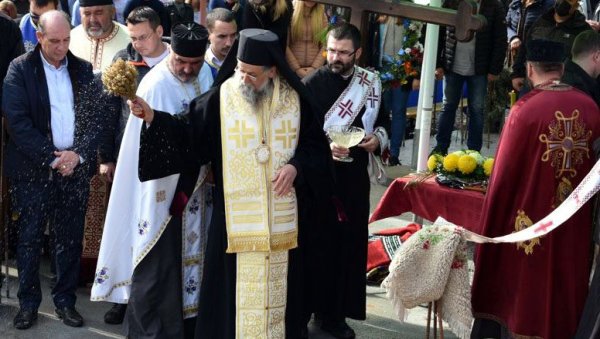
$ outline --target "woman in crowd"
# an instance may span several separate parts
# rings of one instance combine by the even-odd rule
[[[320,41],[320,37],[327,27],[327,19],[323,4],[317,4],[312,1],[305,1],[295,0],[294,6],[288,39],[288,46],[286,52],[286,58],[291,68],[301,78],[307,75],[323,65],[325,60],[323,43]]]

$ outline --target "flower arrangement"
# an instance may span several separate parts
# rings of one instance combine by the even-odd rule
[[[403,24],[405,32],[403,39],[402,47],[395,56],[383,55],[382,60],[382,68],[380,72],[380,77],[384,88],[396,88],[401,86],[407,84],[409,77],[415,77],[419,76],[421,69],[421,65],[423,61],[423,46],[419,40],[421,38],[423,23],[416,21],[412,21],[408,19],[404,19]]]
[[[491,174],[494,162],[494,158],[484,158],[479,152],[471,150],[465,150],[451,153],[444,157],[439,154],[432,154],[427,161],[428,170],[432,173],[440,174],[452,179],[459,179],[459,181],[464,182],[486,181]]]

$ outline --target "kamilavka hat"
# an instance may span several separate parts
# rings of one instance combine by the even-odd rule
[[[179,24],[173,27],[171,31],[171,50],[176,54],[180,56],[194,58],[204,56],[208,39],[208,32],[206,28],[194,22],[188,22]]]
[[[245,29],[240,32],[240,41],[237,53],[237,58],[238,60],[248,64],[260,66],[272,66],[276,64],[275,59],[279,53],[271,50],[280,48],[278,37],[271,31],[260,29]]]

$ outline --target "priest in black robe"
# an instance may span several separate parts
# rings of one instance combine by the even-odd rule
[[[318,105],[323,108],[319,115],[325,131],[334,126],[348,127],[353,126],[365,129],[365,137],[356,147],[344,148],[332,141],[331,148],[334,159],[335,187],[335,197],[334,204],[327,206],[322,215],[321,225],[317,228],[318,234],[312,234],[313,244],[308,245],[312,256],[324,258],[314,263],[321,267],[312,267],[316,270],[315,277],[328,277],[327,287],[314,296],[316,304],[314,310],[322,322],[321,328],[338,338],[354,338],[354,332],[345,322],[346,317],[361,320],[366,319],[366,275],[370,182],[367,165],[375,165],[373,151],[384,148],[387,141],[387,134],[382,127],[385,116],[379,113],[381,93],[381,82],[375,74],[355,65],[362,52],[359,31],[354,25],[344,24],[329,31],[327,41],[327,64],[303,80],[317,101]],[[352,162],[338,161],[348,155],[353,158]]]
[[[290,338],[307,337],[306,328],[300,320],[303,295],[303,241],[305,234],[315,227],[314,214],[309,212],[329,197],[332,184],[329,169],[331,154],[307,91],[287,65],[279,47],[277,36],[268,31],[257,29],[241,30],[235,75],[227,77],[206,93],[192,101],[187,116],[174,116],[153,110],[139,98],[129,104],[133,114],[145,120],[141,135],[139,175],[142,181],[165,177],[175,173],[181,173],[171,208],[172,215],[176,216],[194,188],[201,165],[210,163],[214,180],[213,213],[208,233],[195,334],[197,338],[271,337]],[[247,275],[257,274],[254,278],[260,280],[265,269],[269,280],[282,275],[284,279],[264,284],[248,279]],[[257,203],[247,196],[249,187],[256,187],[257,196],[264,192],[264,203]],[[246,211],[253,208],[266,212],[268,222],[261,222],[261,216]],[[268,302],[262,309],[251,310],[255,300]],[[265,169],[262,177],[252,177],[257,169]],[[255,266],[247,266],[249,255]],[[281,214],[290,208],[291,214]]]

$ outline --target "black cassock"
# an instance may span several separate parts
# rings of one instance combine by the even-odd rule
[[[196,325],[195,338],[235,338],[236,262],[236,254],[226,254],[227,243],[223,189],[222,156],[219,101],[220,88],[216,87],[191,102],[189,114],[183,117],[175,116],[157,111],[150,127],[142,129],[139,168],[140,180],[144,181],[163,177],[176,173],[182,173],[176,190],[190,196],[197,178],[201,164],[211,163],[215,183],[212,220],[209,230],[200,294],[199,309]],[[331,156],[325,136],[305,101],[301,99],[301,117],[299,141],[294,157],[288,162],[296,167],[298,174],[294,183],[297,195],[299,219],[299,243],[300,249],[306,233],[313,227],[315,214],[309,211],[331,194],[331,177],[327,169]],[[286,311],[286,337],[295,338],[302,323],[304,292],[303,254],[298,248],[289,251],[288,290],[288,299]]]
[[[322,210],[320,223],[322,223],[317,229],[320,235],[312,234],[310,239],[315,242],[309,246],[312,256],[320,257],[320,267],[316,268],[315,278],[328,281],[328,288],[319,289],[314,301],[314,311],[322,312],[333,320],[340,320],[346,317],[362,320],[366,318],[366,276],[370,183],[367,170],[368,160],[368,153],[359,147],[352,147],[349,154],[354,160],[349,163],[334,161],[335,185],[334,191],[337,199],[341,202],[341,206],[330,205]],[[318,103],[323,109],[318,116],[322,121],[327,112],[350,83],[351,78],[343,79],[340,75],[332,73],[326,66],[325,65],[303,80]],[[351,125],[364,128],[362,120],[365,109],[363,108]],[[385,115],[380,113],[373,127],[382,126]],[[319,282],[312,282],[315,287]]]

